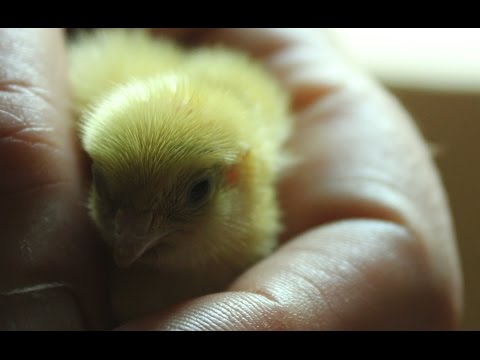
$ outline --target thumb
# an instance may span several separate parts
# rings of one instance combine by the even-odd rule
[[[0,205],[0,330],[65,329],[103,328],[107,322],[107,304],[103,281],[100,252],[87,218],[83,202],[81,168],[72,125],[67,112],[66,66],[62,30],[42,29],[0,29],[0,134],[0,191],[2,198]]]

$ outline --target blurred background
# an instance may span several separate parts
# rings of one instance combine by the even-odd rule
[[[480,29],[350,29],[328,29],[346,54],[358,64],[377,76],[400,100],[413,116],[426,139],[439,147],[437,162],[448,193],[454,218],[465,283],[465,307],[463,323],[463,329],[480,329],[480,241],[478,237],[478,226],[480,218],[480,169],[479,165],[480,147]]]

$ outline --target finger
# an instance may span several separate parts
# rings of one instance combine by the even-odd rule
[[[437,282],[443,286],[443,296],[450,299],[452,312],[460,316],[462,300],[462,284],[460,267],[446,195],[426,145],[410,117],[388,93],[361,71],[344,60],[324,33],[313,29],[223,29],[204,34],[203,41],[221,42],[248,52],[260,58],[292,94],[295,113],[295,130],[288,146],[301,159],[280,185],[279,189],[287,230],[283,238],[289,238],[315,225],[348,218],[364,218],[383,219],[405,226],[426,249],[427,258]]]
[[[0,208],[0,322],[0,329],[61,329],[104,328],[107,321],[106,298],[102,277],[100,250],[86,215],[81,166],[78,147],[68,109],[68,93],[63,34],[61,30],[47,29],[1,29],[0,34],[0,180],[1,199]]]
[[[388,222],[369,220],[350,220],[322,226],[303,234],[251,269],[237,280],[230,288],[228,292],[210,295],[187,302],[170,311],[129,324],[120,329],[127,330],[320,330],[441,329],[450,328],[454,321],[449,310],[450,304],[443,302],[445,298],[436,294],[443,291],[432,278],[425,251],[405,228]]]
[[[176,40],[184,45],[188,45],[195,44],[204,32],[208,31],[210,29],[198,28],[155,28],[151,30],[153,35],[163,37],[168,37]]]

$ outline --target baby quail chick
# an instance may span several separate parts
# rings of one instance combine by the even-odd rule
[[[281,227],[275,185],[289,158],[282,147],[289,134],[291,126],[288,109],[288,99],[272,77],[259,65],[245,55],[218,47],[185,50],[167,41],[153,38],[146,31],[105,30],[79,37],[70,47],[70,72],[82,143],[92,162],[93,183],[89,201],[91,216],[112,250],[111,289],[113,312],[118,323],[156,311],[188,298],[222,290],[240,273],[273,250]]]

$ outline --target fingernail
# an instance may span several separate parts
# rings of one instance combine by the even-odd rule
[[[17,289],[9,292],[0,294],[0,330],[84,330],[84,321],[79,308],[78,304],[73,295],[66,286],[59,284],[41,284],[35,286]]]

